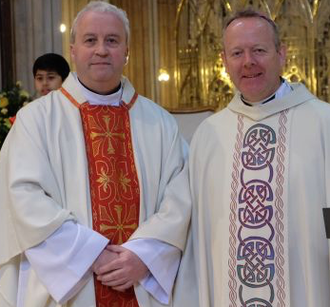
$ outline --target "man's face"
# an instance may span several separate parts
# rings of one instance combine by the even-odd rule
[[[241,18],[233,21],[227,28],[224,35],[224,50],[223,57],[226,69],[236,87],[242,94],[244,98],[251,102],[257,102],[262,100],[273,94],[280,85],[280,77],[282,69],[285,63],[285,48],[280,46],[280,50],[276,50],[274,39],[274,34],[270,24],[261,18],[257,17],[251,17],[249,18]]]
[[[123,23],[114,13],[86,12],[77,23],[75,41],[71,46],[71,56],[76,65],[76,69],[79,80],[86,86],[97,93],[104,94],[109,92],[119,85],[124,66],[126,62],[126,57],[128,52],[128,48],[126,40],[126,35]]]
[[[34,81],[35,88],[39,96],[47,95],[50,91],[55,90],[61,87],[62,83],[62,79],[60,75],[56,72],[54,71],[50,71],[40,70],[38,69],[35,74]]]

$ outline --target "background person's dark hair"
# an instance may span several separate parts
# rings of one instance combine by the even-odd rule
[[[230,16],[229,17],[225,22],[224,30],[228,29],[227,28],[234,20],[242,18],[251,18],[255,17],[264,19],[266,21],[270,24],[274,34],[274,41],[277,52],[279,50],[281,43],[280,45],[279,31],[277,26],[275,22],[264,14],[260,12],[256,11],[251,8],[249,8],[244,10],[236,12],[234,15]]]
[[[33,74],[35,78],[37,71],[37,70],[52,71],[56,72],[57,73],[61,76],[63,82],[65,80],[68,75],[70,71],[70,69],[69,65],[65,59],[65,58],[58,54],[52,53],[47,53],[37,58],[33,66]]]

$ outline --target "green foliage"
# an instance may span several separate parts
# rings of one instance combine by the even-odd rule
[[[10,88],[0,91],[0,149],[13,123],[15,116],[19,109],[31,101],[31,98],[28,92],[27,92],[21,88],[21,83],[17,82],[15,85]]]

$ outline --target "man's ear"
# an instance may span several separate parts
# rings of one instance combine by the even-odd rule
[[[286,62],[286,59],[287,49],[285,45],[281,45],[279,48],[278,53],[280,57],[280,61],[281,67],[284,67]]]
[[[221,53],[221,57],[225,67],[227,73],[228,73],[227,68],[227,63],[226,58],[225,51],[222,51]]]
[[[73,44],[70,44],[70,54],[71,58],[75,63],[75,55],[74,48]]]
[[[129,58],[129,51],[128,46],[125,53],[125,66],[128,62]]]

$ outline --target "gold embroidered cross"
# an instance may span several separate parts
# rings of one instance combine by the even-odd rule
[[[93,149],[93,156],[97,155],[102,144],[103,143],[107,140],[108,140],[108,144],[107,153],[110,154],[114,154],[114,148],[112,144],[112,140],[113,141],[115,137],[117,137],[123,140],[125,139],[125,135],[126,134],[122,133],[111,132],[110,127],[110,116],[104,116],[102,117],[104,124],[105,122],[105,129],[98,124],[93,117],[89,117],[89,122],[91,129],[92,130],[100,130],[103,132],[97,132],[93,131],[90,134],[91,140],[94,141],[92,145]],[[101,137],[101,140],[96,138]]]
[[[109,231],[115,230],[114,234],[112,235],[115,236],[118,232],[118,240],[117,244],[119,245],[123,243],[123,235],[124,233],[127,238],[131,235],[127,233],[127,230],[132,230],[134,231],[137,227],[137,223],[127,224],[125,223],[128,221],[132,218],[134,217],[134,207],[133,210],[130,208],[129,212],[124,218],[122,215],[123,208],[122,205],[115,205],[115,210],[117,214],[117,219],[113,219],[115,223],[118,223],[115,225],[107,225],[103,222],[100,226],[100,230],[104,235],[106,231],[111,230]]]

